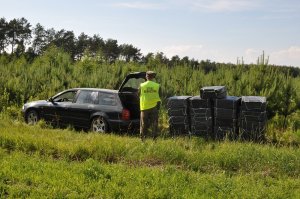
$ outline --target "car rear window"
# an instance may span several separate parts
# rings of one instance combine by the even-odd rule
[[[99,96],[97,91],[80,91],[80,92],[77,99],[76,103],[83,104],[98,104],[99,100]]]
[[[101,105],[116,106],[117,104],[116,99],[114,94],[106,93],[101,93],[100,91],[99,96],[100,94],[99,99],[99,104]]]
[[[129,79],[123,87],[136,89],[137,90],[139,88],[141,83],[145,82],[145,79],[143,78],[131,78],[133,79]]]

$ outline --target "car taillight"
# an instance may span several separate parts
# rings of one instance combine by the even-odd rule
[[[122,120],[130,120],[130,111],[127,109],[123,109],[122,112]]]

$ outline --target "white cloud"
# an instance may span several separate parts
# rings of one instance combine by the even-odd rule
[[[187,56],[191,59],[193,58],[200,61],[201,60],[209,60],[218,62],[229,63],[229,62],[234,63],[236,62],[236,58],[232,59],[231,60],[232,56],[220,49],[216,49],[204,46],[199,44],[200,45],[177,45],[167,46],[163,48],[162,47],[162,52],[169,58],[170,58],[175,55],[177,55],[181,58]]]
[[[300,67],[300,46],[291,46],[291,47],[277,51],[272,52],[270,55],[270,63],[281,65],[289,65],[293,66]]]
[[[263,51],[262,50],[252,49],[254,48],[250,48],[245,50],[245,54],[241,59],[243,58],[244,63],[248,64],[251,63],[256,63],[257,60],[260,55],[262,55]]]
[[[173,45],[171,46],[167,46],[162,49],[162,50],[166,56],[170,58],[171,57],[175,55],[177,55],[181,57],[188,56],[192,58],[192,57],[196,57],[192,55],[196,55],[202,52],[203,46],[201,45]]]
[[[269,57],[269,64],[280,65],[292,66],[296,67],[300,67],[300,46],[292,46],[285,49],[278,50],[270,52],[265,52],[265,58]],[[262,55],[263,51],[256,49],[250,48],[245,50],[245,53],[243,58],[246,64],[247,63],[256,63],[258,57]]]
[[[214,12],[232,12],[249,10],[253,9],[259,6],[260,5],[259,1],[251,0],[253,1],[245,0],[196,0],[192,1],[188,1],[192,8],[197,10],[201,9],[205,11]]]
[[[177,6],[183,8],[188,8],[194,10],[201,10],[211,12],[225,12],[223,11],[232,12],[250,10],[259,7],[261,3],[260,2],[259,0],[251,0],[253,1],[247,0],[165,0],[167,1],[162,1],[159,3],[148,3],[140,1],[129,2],[131,1],[116,3],[112,4],[112,6],[117,7],[121,7],[135,9],[161,9],[165,8],[168,9],[172,9],[172,7]]]
[[[116,3],[111,5],[114,7],[121,7],[133,9],[139,9],[152,10],[161,9],[164,7],[160,4],[148,3],[141,2],[135,1],[137,2],[130,2]]]
[[[258,9],[267,13],[284,14],[299,13],[298,11],[300,7],[300,3],[296,2],[292,2],[288,3],[289,1],[285,3],[275,3],[271,1],[263,0],[172,0],[154,1],[160,3],[153,3],[151,1],[147,1],[135,0],[137,1],[126,0],[126,1],[117,3],[113,3],[112,6],[116,7],[120,7],[134,9],[156,10],[161,9],[173,9],[174,7],[199,11],[210,12],[240,12],[252,10],[258,10]]]

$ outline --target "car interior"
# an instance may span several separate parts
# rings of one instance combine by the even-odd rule
[[[145,82],[145,79],[143,78],[130,78],[119,91],[119,96],[125,108],[126,108],[130,111],[132,120],[133,119],[136,119],[140,117],[140,109],[139,100],[138,89],[141,83]]]

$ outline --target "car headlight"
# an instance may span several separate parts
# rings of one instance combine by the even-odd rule
[[[27,106],[24,104],[22,107],[22,111],[26,111],[25,110]]]

